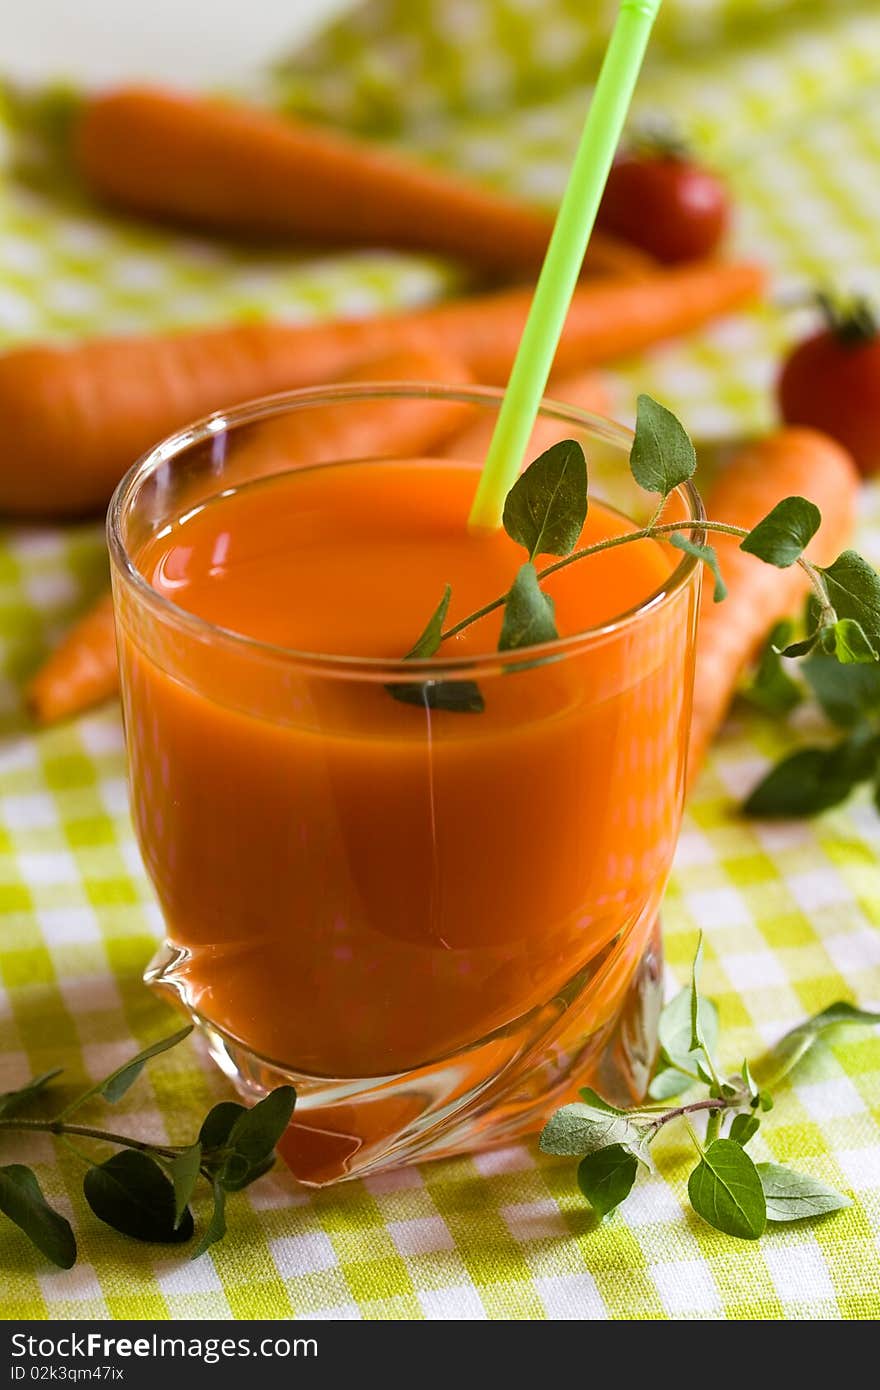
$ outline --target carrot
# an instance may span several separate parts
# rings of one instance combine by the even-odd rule
[[[329,404],[251,426],[244,442],[232,455],[223,474],[223,485],[301,465],[371,456],[400,457],[430,449],[459,426],[470,407],[456,402],[430,402],[403,398],[361,403]],[[26,699],[35,721],[43,726],[71,716],[112,697],[119,690],[111,597],[105,594],[73,627],[28,685]],[[346,376],[347,382],[412,381],[466,383],[469,374],[460,362],[440,354],[414,351],[365,362]]]
[[[248,427],[248,437],[228,456],[223,477],[225,486],[298,466],[371,457],[403,457],[442,452],[442,442],[462,426],[473,408],[461,402],[388,397],[375,401],[366,400],[309,407]],[[466,385],[472,378],[461,361],[441,352],[413,349],[366,360],[341,375],[342,384],[381,382],[424,382]]]
[[[711,535],[729,591],[726,601],[714,605],[711,585],[704,586],[698,627],[692,721],[689,745],[688,778],[690,785],[698,774],[709,743],[723,721],[742,670],[756,654],[772,624],[793,613],[808,589],[808,579],[799,566],[778,570],[741,551],[737,539]],[[789,428],[749,445],[736,455],[708,492],[705,509],[711,518],[751,528],[784,497],[798,494],[815,502],[822,514],[822,525],[806,553],[819,564],[829,564],[845,546],[854,528],[859,476],[848,453],[828,437],[809,429]]]
[[[548,388],[548,399],[599,414],[607,412],[609,404],[608,393],[601,379],[593,370],[552,380]],[[454,435],[434,452],[442,456],[471,461],[481,462],[485,456],[491,440],[495,422],[495,413],[482,410],[479,417],[467,427]],[[530,439],[527,457],[532,459],[571,433],[571,425],[543,416],[535,425]]]
[[[522,288],[395,315],[294,325],[277,323],[243,324],[166,335],[92,340],[73,346],[36,346],[14,349],[0,356],[0,512],[15,516],[39,517],[82,514],[102,508],[123,471],[154,442],[198,417],[263,394],[332,381],[368,357],[408,349],[446,352],[462,360],[481,383],[503,384],[509,372],[531,298],[531,290]],[[561,373],[603,362],[704,324],[755,296],[762,286],[762,271],[750,264],[717,262],[663,270],[642,281],[593,281],[577,288],[556,359],[556,370]]]
[[[421,164],[395,152],[339,133],[253,108],[159,89],[132,87],[109,92],[86,101],[73,132],[72,154],[75,167],[93,192],[121,208],[212,231],[295,238],[320,244],[380,246],[447,253],[488,271],[533,272],[541,265],[553,223],[553,214]],[[602,232],[593,238],[585,267],[596,274],[643,274],[654,263],[643,253]]]
[[[113,610],[111,596],[107,593],[102,595],[75,625],[31,681],[26,692],[27,704],[34,718],[42,726],[71,716],[112,697],[118,689],[118,674]]]

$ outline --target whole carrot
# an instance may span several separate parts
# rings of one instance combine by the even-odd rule
[[[713,604],[711,584],[704,587],[697,638],[693,710],[689,747],[688,778],[691,784],[700,770],[708,745],[725,717],[740,675],[774,623],[794,612],[809,587],[807,577],[798,565],[778,570],[743,552],[735,538],[712,536],[729,592],[725,602]],[[854,528],[859,479],[848,453],[826,436],[810,429],[788,428],[743,448],[733,459],[708,492],[706,506],[709,517],[751,529],[781,499],[797,494],[814,502],[822,512],[822,525],[806,554],[818,563],[829,564],[845,546]]]
[[[308,324],[244,324],[165,335],[97,339],[71,346],[34,346],[11,350],[0,358],[0,512],[23,517],[74,515],[101,509],[124,470],[156,440],[200,416],[264,394],[332,381],[366,358],[408,349],[447,353],[462,360],[480,383],[502,384],[506,381],[531,299],[531,290],[523,288],[400,314]],[[556,372],[580,370],[696,328],[758,295],[762,285],[762,271],[747,263],[706,263],[657,272],[642,282],[590,281],[577,289],[556,359]]]
[[[404,457],[431,449],[460,425],[470,407],[454,402],[425,402],[410,398],[389,399],[312,407],[251,427],[243,443],[232,453],[223,476],[223,486],[302,465],[374,456]],[[115,636],[110,594],[103,595],[73,627],[28,685],[25,697],[35,721],[43,726],[71,716],[112,697],[118,690]],[[443,354],[414,351],[397,353],[361,364],[346,376],[348,382],[417,381],[465,384],[469,375],[461,363]]]
[[[249,427],[247,437],[228,457],[223,477],[225,486],[299,466],[364,458],[417,456],[427,450],[437,454],[448,437],[461,428],[473,408],[461,402],[387,396],[377,400],[366,399],[310,407],[293,411]],[[463,362],[443,352],[410,348],[359,363],[341,376],[342,384],[394,382],[418,382],[465,386],[472,378]]]
[[[86,183],[97,195],[125,209],[205,229],[256,236],[290,237],[323,245],[367,245],[444,252],[488,271],[534,272],[541,264],[553,224],[553,214],[432,168],[380,146],[255,108],[158,89],[130,87],[87,99],[73,131],[73,162]],[[593,240],[585,268],[599,274],[641,273],[653,264],[646,255],[601,232]]]
[[[548,396],[550,400],[600,414],[607,412],[609,404],[608,392],[600,377],[593,370],[553,379],[548,388]],[[490,444],[495,423],[495,413],[482,410],[479,418],[453,436],[435,452],[442,456],[477,462],[482,462]],[[571,427],[558,420],[542,416],[534,426],[526,458],[533,459],[571,432]]]
[[[29,684],[26,693],[27,706],[38,724],[47,725],[69,717],[112,697],[118,691],[118,674],[113,609],[110,593],[104,593],[75,625]]]

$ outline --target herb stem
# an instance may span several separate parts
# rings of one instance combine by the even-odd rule
[[[667,1111],[652,1122],[652,1138],[666,1124],[678,1118],[684,1118],[689,1128],[693,1134],[692,1128],[686,1119],[689,1115],[705,1111],[718,1113],[720,1118],[720,1112],[732,1105],[741,1102],[741,1097],[732,1097],[728,1099],[712,1098],[683,1105]]]
[[[662,512],[662,506],[646,527],[602,540],[582,549],[576,550],[540,570],[537,575],[539,582],[579,561],[602,552],[636,541],[671,535],[681,531],[696,530],[737,537],[742,539],[749,535],[749,529],[727,523],[688,519],[663,523],[656,520]],[[806,574],[820,604],[823,622],[837,618],[821,575],[811,562],[801,556],[796,562]],[[504,594],[470,614],[440,634],[440,642],[448,640],[504,605],[508,597]]]
[[[17,1132],[39,1132],[50,1133],[59,1137],[70,1135],[87,1138],[136,1150],[153,1155],[159,1155],[174,1159],[179,1151],[174,1148],[139,1140],[112,1132],[82,1125],[70,1125],[59,1118],[54,1120],[32,1120],[0,1119],[0,1131]]]

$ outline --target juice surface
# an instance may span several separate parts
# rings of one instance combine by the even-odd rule
[[[414,643],[449,582],[453,589],[446,627],[507,591],[526,553],[502,531],[474,533],[466,526],[477,470],[440,459],[426,468],[397,460],[316,468],[252,484],[191,513],[145,548],[138,565],[154,587],[177,604],[225,628],[297,651],[400,659]],[[611,619],[642,602],[669,577],[670,556],[653,542],[643,542],[631,548],[610,550],[548,578],[544,586],[556,603],[558,631],[572,635]],[[500,609],[444,645],[440,657],[493,652],[501,622]],[[626,519],[592,502],[580,544],[587,545],[633,528]]]
[[[382,681],[342,676],[137,623],[120,604],[121,661],[136,824],[191,1007],[259,1054],[314,1077],[376,1077],[429,1066],[504,1034],[523,1047],[577,1000],[593,1030],[611,1019],[655,917],[674,849],[681,808],[696,587],[692,582],[643,620],[554,662],[506,673],[484,669],[478,678],[486,709],[478,715],[428,709],[392,699]],[[450,460],[337,465],[266,479],[207,504],[157,533],[139,556],[139,567],[161,594],[225,628],[300,651],[397,658],[413,645],[449,581],[453,591],[448,624],[507,590],[525,554],[502,533],[472,535],[465,527],[477,471]],[[642,602],[667,579],[674,562],[659,545],[643,541],[574,564],[548,582],[563,636],[600,624]],[[452,642],[456,655],[492,653],[501,623],[497,612]],[[631,523],[593,502],[582,543],[621,533]],[[611,951],[616,984],[600,984]]]

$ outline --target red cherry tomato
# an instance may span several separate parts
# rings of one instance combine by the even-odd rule
[[[597,220],[599,226],[649,253],[661,262],[670,263],[699,259],[710,255],[722,240],[730,221],[730,201],[724,184],[716,175],[675,152],[635,152],[618,157],[610,173]]]
[[[880,471],[880,331],[866,305],[859,303],[844,311],[835,310],[825,304],[830,326],[797,345],[786,360],[779,378],[777,392],[781,413],[786,423],[811,426],[827,433],[849,450],[861,472],[868,476]]]

